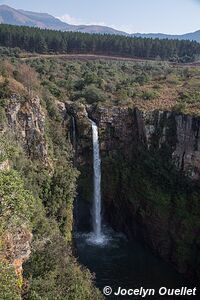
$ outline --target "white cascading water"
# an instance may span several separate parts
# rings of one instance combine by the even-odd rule
[[[93,243],[96,244],[103,244],[105,239],[105,238],[102,232],[102,226],[101,205],[101,162],[99,145],[98,128],[96,124],[91,119],[92,128],[93,150],[93,203],[92,215],[93,227],[93,232],[89,240]]]
[[[93,145],[93,173],[94,171],[93,178],[94,189],[93,200],[93,229],[94,233],[97,238],[101,237],[101,162],[99,150],[98,132],[98,128],[94,122],[92,122]]]

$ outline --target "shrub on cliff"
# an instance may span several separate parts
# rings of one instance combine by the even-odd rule
[[[18,279],[15,273],[14,268],[12,265],[7,262],[3,261],[0,261],[0,299],[5,300],[21,300],[20,291],[18,284]]]
[[[71,251],[64,238],[60,235],[55,226],[53,228],[49,222],[49,226],[50,232],[48,229],[48,224],[46,228],[49,232],[48,239],[44,242],[43,247],[40,246],[33,254],[30,261],[25,265],[25,273],[27,278],[29,279],[30,285],[29,289],[25,298],[31,300],[43,299],[52,300],[50,299],[67,300],[73,299],[80,300],[98,300],[103,299],[100,293],[92,284],[92,275],[85,269],[80,267],[77,262],[73,257]]]
[[[7,78],[2,82],[0,82],[0,99],[5,100],[3,99],[7,98],[11,96],[11,93],[9,87],[9,81]]]
[[[13,265],[16,257],[23,256],[26,251],[23,247],[21,249],[21,243],[25,242],[20,235],[20,226],[23,226],[24,230],[28,232],[31,241],[31,233],[26,229],[33,227],[35,213],[37,205],[35,200],[32,194],[24,188],[24,183],[21,177],[16,171],[7,169],[7,171],[0,171],[0,275],[0,299],[9,300],[17,300],[22,298],[20,296],[22,284],[22,279],[20,274],[16,275],[16,270]],[[29,255],[27,249],[27,258]]]
[[[0,214],[1,226],[8,226],[8,224],[16,224],[16,225],[25,223],[30,226],[34,215],[35,207],[35,200],[31,193],[24,189],[24,184],[22,180],[17,172],[13,170],[10,171],[0,172]]]
[[[102,91],[93,85],[91,85],[87,87],[86,88],[83,94],[84,94],[84,96],[88,104],[91,104],[97,102],[103,101],[105,96]]]

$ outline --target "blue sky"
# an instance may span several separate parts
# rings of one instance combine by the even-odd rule
[[[194,31],[200,29],[200,0],[56,0],[4,0],[0,0],[0,4],[6,4],[16,8],[41,12],[47,12],[57,17],[60,17],[67,22],[73,24],[97,24],[110,26],[123,31],[132,32],[157,32],[179,34]]]

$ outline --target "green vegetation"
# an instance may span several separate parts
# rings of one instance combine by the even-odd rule
[[[88,62],[69,62],[62,59],[51,59],[47,60],[43,59],[39,59],[35,60],[30,60],[30,64],[39,74],[42,85],[47,88],[52,95],[58,97],[62,102],[67,100],[84,102],[90,104],[96,102],[103,102],[113,105],[117,104],[121,105],[126,104],[128,100],[133,103],[137,100],[148,100],[154,98],[157,92],[157,99],[160,95],[159,88],[166,89],[171,86],[166,81],[167,75],[176,71],[167,64],[159,63],[142,63],[120,62],[108,62],[104,61]],[[155,84],[158,84],[157,89],[155,89]]]
[[[99,104],[103,103],[104,106],[122,106],[137,107],[142,110],[151,110],[155,109],[166,110],[175,110],[184,113],[194,114],[196,115],[200,113],[200,107],[199,96],[200,90],[199,85],[200,71],[200,67],[175,67],[167,63],[159,62],[124,62],[106,61],[102,60],[82,62],[82,61],[71,62],[61,58],[57,58],[44,59],[40,59],[28,60],[27,62],[39,75],[38,77],[42,85],[48,93],[48,97],[57,98],[61,101],[65,102],[67,100],[88,104]],[[55,113],[52,110],[51,114]]]
[[[125,153],[120,144],[113,150],[108,153],[104,152],[102,156],[102,166],[103,170],[102,179],[102,198],[111,200],[112,204],[105,202],[109,207],[112,212],[110,218],[114,218],[116,224],[121,224],[122,228],[128,227],[133,228],[137,231],[137,223],[139,228],[139,233],[142,228],[147,243],[162,256],[162,244],[157,247],[156,242],[161,241],[170,242],[166,248],[168,252],[170,245],[174,247],[173,251],[176,263],[180,269],[189,264],[193,277],[198,276],[195,272],[198,272],[199,258],[198,246],[199,247],[198,231],[200,227],[200,204],[199,200],[200,186],[199,181],[193,181],[185,176],[183,172],[177,170],[172,159],[176,136],[172,121],[171,126],[166,132],[166,140],[161,147],[158,147],[159,132],[155,132],[150,148],[148,149],[141,143],[133,140],[130,146],[129,154]],[[121,218],[121,212],[125,211],[124,218]],[[155,239],[151,238],[155,233]],[[152,240],[156,244],[152,246]],[[171,260],[170,253],[168,259]],[[109,170],[112,170],[111,174]]]
[[[31,258],[25,267],[25,272],[24,276],[29,280],[29,288],[23,291],[24,295],[23,298],[32,300],[41,299],[60,299],[64,300],[73,299],[101,299],[100,293],[92,285],[92,278],[88,271],[80,268],[72,254],[70,244],[68,244],[65,237],[61,233],[58,227],[58,223],[54,219],[46,218],[44,208],[40,199],[35,199],[32,193],[24,189],[23,180],[16,171],[11,170],[4,172],[0,172],[0,192],[1,204],[0,209],[1,213],[0,220],[1,221],[0,236],[1,249],[0,250],[0,257],[7,257],[0,264],[1,277],[0,282],[0,293],[1,299],[8,300],[14,300],[21,299],[20,294],[21,290],[19,280],[15,273],[12,265],[8,258],[7,249],[4,247],[6,231],[13,235],[15,234],[15,227],[28,226],[28,230],[32,229],[34,238],[32,244],[32,253]]]
[[[0,299],[9,300],[21,300],[20,291],[20,290],[18,287],[18,279],[15,273],[14,269],[12,265],[6,262],[0,261],[0,275],[1,273],[0,280]]]
[[[22,51],[21,52],[20,48],[12,48],[4,47],[0,47],[0,56],[3,57],[7,58],[8,57],[14,57],[12,58],[20,57],[20,55]]]
[[[36,28],[12,26],[13,25],[6,25],[0,24],[0,46],[7,47],[16,48],[16,47],[29,52],[46,53],[84,53],[101,54],[123,56],[151,59],[157,59],[186,62],[194,60],[196,55],[200,55],[200,45],[194,41],[164,40],[144,38],[132,38],[124,36],[92,34],[94,35],[75,32],[65,32],[49,30],[43,30]]]
[[[9,300],[27,299],[34,300],[69,300],[73,299],[84,300],[102,299],[101,293],[94,287],[92,275],[78,264],[72,253],[73,200],[76,194],[76,180],[78,176],[78,172],[73,166],[72,160],[73,156],[72,147],[67,136],[67,129],[63,126],[61,117],[56,104],[56,98],[46,87],[42,86],[38,74],[29,66],[24,63],[19,65],[18,60],[9,61],[5,59],[0,62],[1,69],[0,78],[0,109],[2,116],[0,138],[0,166],[6,170],[0,169],[0,273],[4,275],[0,280],[0,299]],[[44,163],[34,150],[32,160],[22,148],[21,141],[15,131],[8,127],[7,110],[13,103],[12,94],[16,95],[15,101],[19,101],[22,110],[26,112],[30,105],[30,100],[36,93],[40,95],[46,122],[45,127],[44,140],[48,147],[48,162]],[[23,266],[24,271],[23,278],[14,265],[19,263],[21,250],[16,248],[19,252],[17,256],[11,242],[20,239],[20,245],[28,239],[31,249],[31,257]],[[19,235],[20,230],[24,233],[23,238]],[[33,142],[32,147],[37,147]],[[33,236],[32,242],[30,236]]]
[[[33,228],[35,223],[36,211],[38,204],[31,192],[25,189],[23,180],[15,170],[8,170],[0,172],[0,220],[0,271],[1,275],[0,282],[0,299],[10,300],[21,299],[21,295],[22,279],[20,274],[17,275],[13,265],[16,258],[13,249],[13,240],[16,239],[17,231],[21,228],[26,228],[27,232]],[[16,251],[18,251],[17,247],[21,247],[16,244]],[[2,142],[0,145],[1,150],[3,147]]]
[[[39,250],[34,252],[31,258],[25,267],[25,274],[28,279],[29,277],[30,288],[25,299],[35,300],[38,299],[49,299],[70,300],[75,299],[80,300],[85,299],[89,300],[98,299],[102,299],[100,293],[92,284],[92,276],[88,271],[80,267],[72,255],[70,247],[66,243],[65,239],[58,234],[55,230],[53,224],[49,224],[48,233],[48,240],[45,244],[41,239],[39,247]]]
[[[178,112],[198,115],[200,112],[200,90],[199,85],[200,71],[200,67],[175,67],[167,63],[159,62],[139,62],[107,61],[102,60],[90,61],[68,61],[64,58],[44,58],[32,59],[22,62],[16,58],[11,61],[5,59],[0,62],[1,69],[0,86],[0,100],[1,98],[0,113],[2,116],[1,122],[6,119],[5,114],[6,99],[9,99],[13,93],[23,95],[25,98],[35,94],[40,94],[43,100],[43,104],[48,111],[48,116],[57,122],[60,122],[60,116],[55,107],[55,102],[58,100],[62,102],[70,101],[88,104],[104,104],[104,106],[122,106],[137,107],[142,110],[146,111],[155,109],[164,110],[173,110]]]
[[[28,191],[24,190],[24,184],[22,180],[18,176],[17,171],[10,171],[8,172],[0,172],[0,190],[1,204],[0,202],[1,220],[2,218],[1,225],[3,227],[7,226],[10,224],[17,226],[20,224],[26,224],[28,227],[33,222],[33,218],[36,204],[34,197]]]
[[[145,111],[158,109],[171,110],[198,115],[200,114],[200,89],[199,84],[200,68],[174,66],[161,62],[114,62],[101,60],[93,61],[68,61],[63,58],[39,58],[22,61],[17,57],[21,55],[18,48],[12,51],[6,48],[2,48],[5,57],[0,60],[0,164],[9,161],[10,170],[0,171],[0,256],[1,260],[0,272],[7,274],[6,281],[0,280],[0,296],[8,300],[15,300],[21,297],[25,300],[67,300],[76,299],[85,300],[102,299],[100,293],[92,284],[92,276],[88,271],[80,267],[72,254],[71,237],[73,219],[72,214],[73,200],[76,194],[76,183],[79,172],[72,166],[73,150],[68,138],[66,126],[68,119],[64,122],[58,107],[58,101],[62,104],[68,100],[78,104],[82,103],[110,107],[114,106],[137,107]],[[134,204],[138,209],[138,213],[142,219],[156,212],[163,216],[170,215],[169,206],[172,202],[178,222],[184,220],[181,227],[188,238],[188,245],[183,244],[183,240],[177,240],[177,254],[182,264],[191,244],[192,228],[196,226],[198,219],[199,204],[198,200],[199,188],[183,177],[178,180],[178,175],[169,158],[172,147],[171,141],[167,147],[161,148],[158,152],[153,148],[148,151],[134,147],[132,159],[129,163],[120,151],[102,158],[103,172],[103,193],[117,201],[121,195],[127,195],[126,200]],[[22,148],[16,133],[8,128],[7,107],[13,103],[13,94],[26,113],[30,99],[36,95],[40,96],[45,119],[44,142],[48,148],[47,161],[43,162],[35,152],[30,159]],[[76,33],[61,33],[30,28],[0,25],[1,44],[14,47],[12,38],[18,36],[17,42],[24,49],[30,50],[31,38],[33,45],[38,45],[39,50],[31,46],[33,51],[46,52],[65,52],[66,48],[57,45],[58,39],[62,44],[66,37],[68,52],[76,51],[84,39],[87,46],[83,52],[87,50],[91,42],[100,43],[99,50],[114,38],[113,36],[93,36]],[[154,57],[157,52],[148,55],[141,51],[158,43],[167,49],[162,58],[172,58],[171,46],[178,60],[187,54],[190,48],[190,59],[199,52],[199,45],[185,41],[185,49],[179,41],[157,41],[116,37],[116,44],[114,50],[105,47],[106,54],[124,55],[124,42],[130,43],[130,52],[132,46],[140,50],[142,57]],[[5,255],[5,237],[8,232],[14,235],[20,226],[25,226],[28,231],[33,234],[31,257],[24,266],[24,281],[22,286],[21,278],[16,277],[13,267],[13,261]],[[83,170],[82,177],[83,184],[88,184],[90,173]],[[194,205],[189,214],[187,208],[191,198]],[[5,33],[12,32],[10,43]],[[84,185],[84,191],[89,194],[89,188]],[[193,248],[189,255],[193,259]],[[109,182],[109,191],[105,188]],[[112,169],[112,177],[108,171]],[[46,42],[47,37],[51,46]],[[135,52],[130,55],[137,56]],[[173,127],[171,132],[173,140]],[[176,50],[180,46],[181,51]]]

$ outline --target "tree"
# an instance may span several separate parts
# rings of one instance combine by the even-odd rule
[[[58,53],[88,53],[126,56],[153,59],[160,57],[161,60],[169,60],[177,57],[177,61],[181,61],[186,62],[195,60],[200,54],[200,44],[195,41],[188,41],[161,39],[142,38],[111,35],[91,34],[76,32],[65,32],[26,27],[22,27],[0,24],[0,46],[9,47],[13,48],[18,47],[23,50],[41,53],[51,52]]]
[[[33,92],[33,91],[38,85],[38,79],[36,71],[29,66],[25,64],[22,64],[20,69],[19,72],[18,77],[19,75],[19,81],[26,87],[28,92],[31,97]]]
[[[89,104],[91,104],[95,102],[103,101],[104,99],[104,95],[102,91],[94,86],[95,85],[91,85],[89,86],[85,89],[84,96],[86,100]]]

